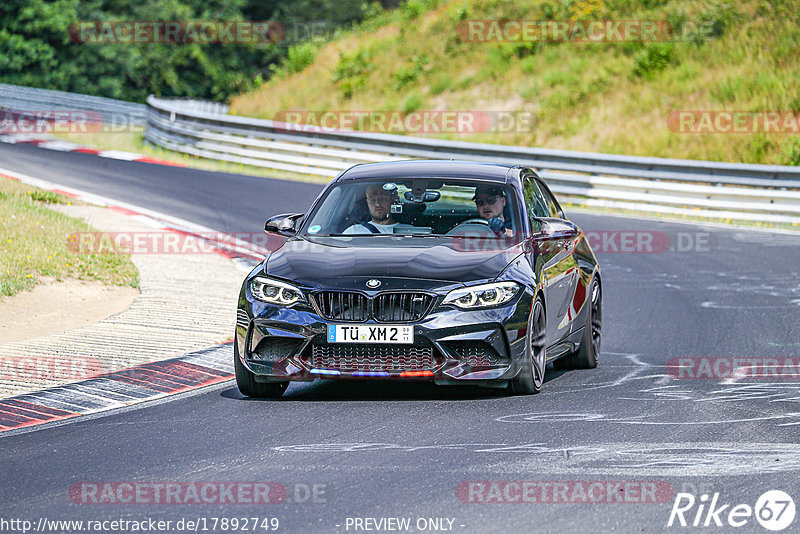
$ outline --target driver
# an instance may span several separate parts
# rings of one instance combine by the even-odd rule
[[[391,207],[396,197],[396,192],[394,188],[388,190],[383,186],[377,184],[373,184],[366,187],[366,200],[370,215],[371,220],[366,222],[355,224],[346,229],[342,234],[368,234],[373,233],[392,234],[401,228],[411,228],[411,225],[400,223],[394,220],[391,211]]]
[[[499,237],[513,237],[512,220],[507,220],[504,214],[504,209],[506,205],[506,199],[505,192],[501,187],[493,186],[483,185],[477,187],[473,196],[479,215],[488,222],[490,229]]]

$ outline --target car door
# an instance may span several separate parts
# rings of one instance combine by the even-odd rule
[[[570,333],[569,322],[565,320],[571,299],[575,273],[572,267],[577,267],[567,245],[569,241],[559,234],[553,236],[542,233],[542,220],[553,216],[551,209],[558,209],[556,204],[549,203],[541,184],[531,172],[523,180],[523,191],[532,233],[532,245],[526,255],[535,273],[541,273],[546,303],[547,330],[548,344],[553,345]],[[559,217],[557,211],[554,217]]]
[[[575,318],[576,312],[581,306],[575,301],[583,298],[576,299],[576,292],[578,292],[581,281],[580,270],[575,254],[576,249],[581,236],[579,231],[574,234],[561,240],[558,245],[564,248],[565,257],[560,263],[562,270],[565,274],[566,298],[558,312],[559,330],[563,330],[564,335],[571,333],[574,327],[572,322]],[[560,206],[548,186],[539,180],[537,180],[545,199],[550,217],[555,217],[564,221],[569,222]]]

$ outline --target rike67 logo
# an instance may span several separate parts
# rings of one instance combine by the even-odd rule
[[[702,494],[698,499],[692,493],[677,493],[666,527],[678,526],[707,527],[711,526],[722,527],[742,527],[750,523],[753,518],[764,528],[771,531],[781,531],[787,528],[794,522],[796,511],[794,502],[791,496],[781,490],[769,490],[761,495],[757,500],[754,506],[744,503],[734,505],[720,500],[720,494],[716,492],[712,495]]]

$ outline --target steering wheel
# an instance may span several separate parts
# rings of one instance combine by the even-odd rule
[[[463,221],[456,226],[459,226],[469,224],[482,224],[488,227],[489,225],[488,220],[480,218],[474,218]]]
[[[481,234],[484,230],[487,234],[487,237],[490,233],[492,236],[496,235],[492,231],[487,220],[480,218],[473,218],[461,222],[449,231],[448,231],[446,235],[458,235],[460,232],[469,231],[465,229],[470,225],[481,225],[482,227],[480,230]]]

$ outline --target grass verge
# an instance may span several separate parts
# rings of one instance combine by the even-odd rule
[[[92,232],[97,231],[82,221],[65,215],[48,207],[54,204],[72,204],[66,196],[31,187],[11,179],[0,177],[0,296],[9,296],[19,292],[31,289],[44,278],[94,280],[113,285],[139,287],[138,271],[128,255],[104,254],[76,254],[68,248],[69,236],[78,232]]]

